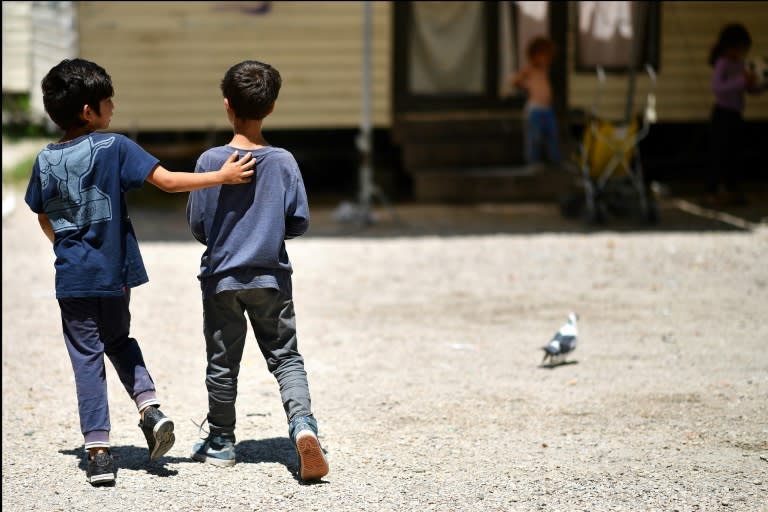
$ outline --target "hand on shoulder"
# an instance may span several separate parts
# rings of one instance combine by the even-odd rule
[[[246,152],[242,158],[238,159],[238,152],[236,151],[230,155],[219,171],[224,175],[224,184],[241,184],[250,182],[254,172],[253,168],[256,162],[251,152]]]

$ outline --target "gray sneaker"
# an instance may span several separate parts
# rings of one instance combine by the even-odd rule
[[[174,423],[168,418],[155,406],[149,406],[144,413],[144,419],[138,424],[144,434],[148,445],[150,460],[154,461],[158,459],[169,451],[175,442],[174,427]]]
[[[294,445],[297,455],[299,466],[299,475],[302,480],[306,481],[319,480],[329,472],[329,466],[323,449],[317,436],[317,424],[315,419],[311,416],[296,417],[289,423],[289,435]]]
[[[226,437],[211,434],[201,442],[194,445],[191,457],[194,460],[218,466],[233,466],[236,462],[235,444],[234,439]]]

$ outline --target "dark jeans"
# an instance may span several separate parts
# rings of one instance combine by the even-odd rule
[[[544,152],[546,151],[546,159],[553,164],[559,164],[561,160],[557,122],[555,114],[551,108],[535,107],[529,107],[527,113],[527,122],[525,134],[526,152],[526,158],[528,163],[538,163],[546,161]]]
[[[710,163],[707,189],[709,193],[716,194],[721,186],[725,186],[728,191],[734,193],[740,193],[739,183],[742,175],[740,157],[743,147],[743,140],[745,132],[745,124],[740,112],[726,109],[716,105],[712,109],[710,129]]]
[[[206,384],[209,403],[208,421],[212,435],[234,436],[236,417],[235,405],[239,372],[247,331],[247,316],[268,368],[278,382],[284,409],[289,421],[295,417],[311,415],[311,402],[303,359],[298,350],[294,307],[292,299],[271,288],[257,288],[221,292],[203,300],[204,322],[207,356]]]
[[[108,434],[110,427],[107,387],[104,359],[105,354],[112,363],[123,386],[139,408],[157,403],[154,383],[146,368],[142,353],[137,341],[129,336],[130,318],[129,306],[130,289],[123,296],[113,297],[59,298],[64,338],[74,372],[81,429],[85,437],[86,446],[108,446]]]

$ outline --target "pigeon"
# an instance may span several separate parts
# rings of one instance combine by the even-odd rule
[[[577,344],[578,334],[577,325],[578,315],[572,312],[568,316],[567,322],[556,332],[551,340],[546,346],[542,347],[545,353],[542,363],[549,359],[551,364],[561,363],[565,361],[565,356],[576,348]]]

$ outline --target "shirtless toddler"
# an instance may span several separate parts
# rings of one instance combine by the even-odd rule
[[[526,113],[527,123],[525,132],[526,138],[526,157],[529,164],[544,163],[543,147],[546,149],[547,160],[553,164],[560,164],[560,153],[557,120],[552,107],[552,90],[549,78],[549,70],[554,56],[555,46],[551,39],[543,36],[538,36],[531,40],[527,48],[528,64],[511,78],[512,86],[524,89],[527,93]]]

